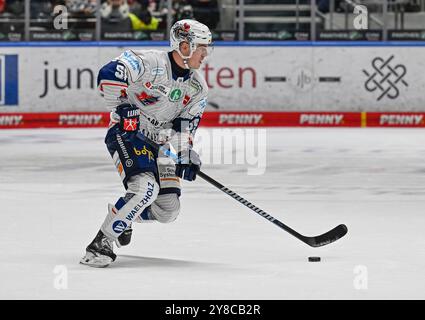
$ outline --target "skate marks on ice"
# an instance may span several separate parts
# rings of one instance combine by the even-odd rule
[[[111,264],[108,268],[166,268],[177,269],[182,268],[182,269],[205,268],[217,268],[219,269],[227,267],[223,264],[197,261],[189,260],[185,260],[166,258],[162,258],[145,256],[141,256],[125,254],[118,254],[115,262]]]
[[[311,249],[255,215],[201,179],[193,183],[183,182],[182,213],[174,224],[140,226],[140,237],[128,248],[117,250],[118,259],[107,268],[100,270],[78,264],[87,242],[106,213],[106,203],[122,192],[120,181],[103,143],[105,129],[78,129],[50,130],[11,130],[0,132],[0,152],[2,217],[5,228],[0,236],[3,246],[0,269],[4,276],[0,286],[0,296],[11,298],[135,298],[159,299],[176,298],[234,299],[383,298],[423,298],[425,258],[423,229],[425,200],[425,148],[423,130],[267,129],[267,167],[264,175],[248,176],[244,167],[204,165],[205,172],[282,221],[308,235],[319,233],[338,223],[346,223],[350,230],[349,236],[328,247]],[[57,291],[53,286],[54,268],[57,264],[68,266],[68,290]],[[362,291],[356,289],[352,284],[357,275],[353,271],[357,265],[368,267],[369,289]],[[321,256],[321,263],[307,262],[307,256]]]

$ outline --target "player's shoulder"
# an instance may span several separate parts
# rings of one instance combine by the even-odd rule
[[[120,56],[115,59],[118,60],[126,66],[129,72],[130,78],[132,82],[135,82],[142,77],[145,73],[150,72],[154,65],[156,68],[160,65],[164,64],[164,53],[166,57],[166,55],[163,51],[155,50],[132,50],[130,49],[123,52]]]
[[[199,70],[194,70],[192,74],[190,84],[190,88],[191,102],[186,111],[189,116],[196,117],[201,117],[207,104],[208,86],[206,81],[202,75]]]
[[[193,73],[191,81],[191,84],[197,92],[201,97],[206,97],[208,94],[208,89],[209,91],[208,85],[204,77],[200,71],[201,70],[194,70]]]
[[[158,61],[158,59],[163,59],[164,55],[166,58],[167,54],[165,51],[150,49],[147,50],[132,50],[133,53],[150,63]]]

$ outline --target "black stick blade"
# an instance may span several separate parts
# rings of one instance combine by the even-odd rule
[[[313,247],[320,247],[331,243],[341,238],[346,234],[347,234],[348,230],[347,226],[343,224],[339,225],[333,229],[321,235],[314,237],[306,237],[305,242],[309,245]]]

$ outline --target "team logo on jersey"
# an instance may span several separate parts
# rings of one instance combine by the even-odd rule
[[[18,105],[18,55],[4,55],[0,54],[0,105]]]
[[[182,92],[181,90],[177,88],[177,89],[172,90],[169,96],[170,101],[175,102],[181,99],[182,97]]]
[[[136,96],[139,101],[144,105],[146,106],[155,104],[159,99],[159,97],[152,96],[143,91],[138,95]]]

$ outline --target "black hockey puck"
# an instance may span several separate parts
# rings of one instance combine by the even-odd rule
[[[320,262],[321,260],[321,258],[319,257],[308,257],[308,261],[311,262]]]

